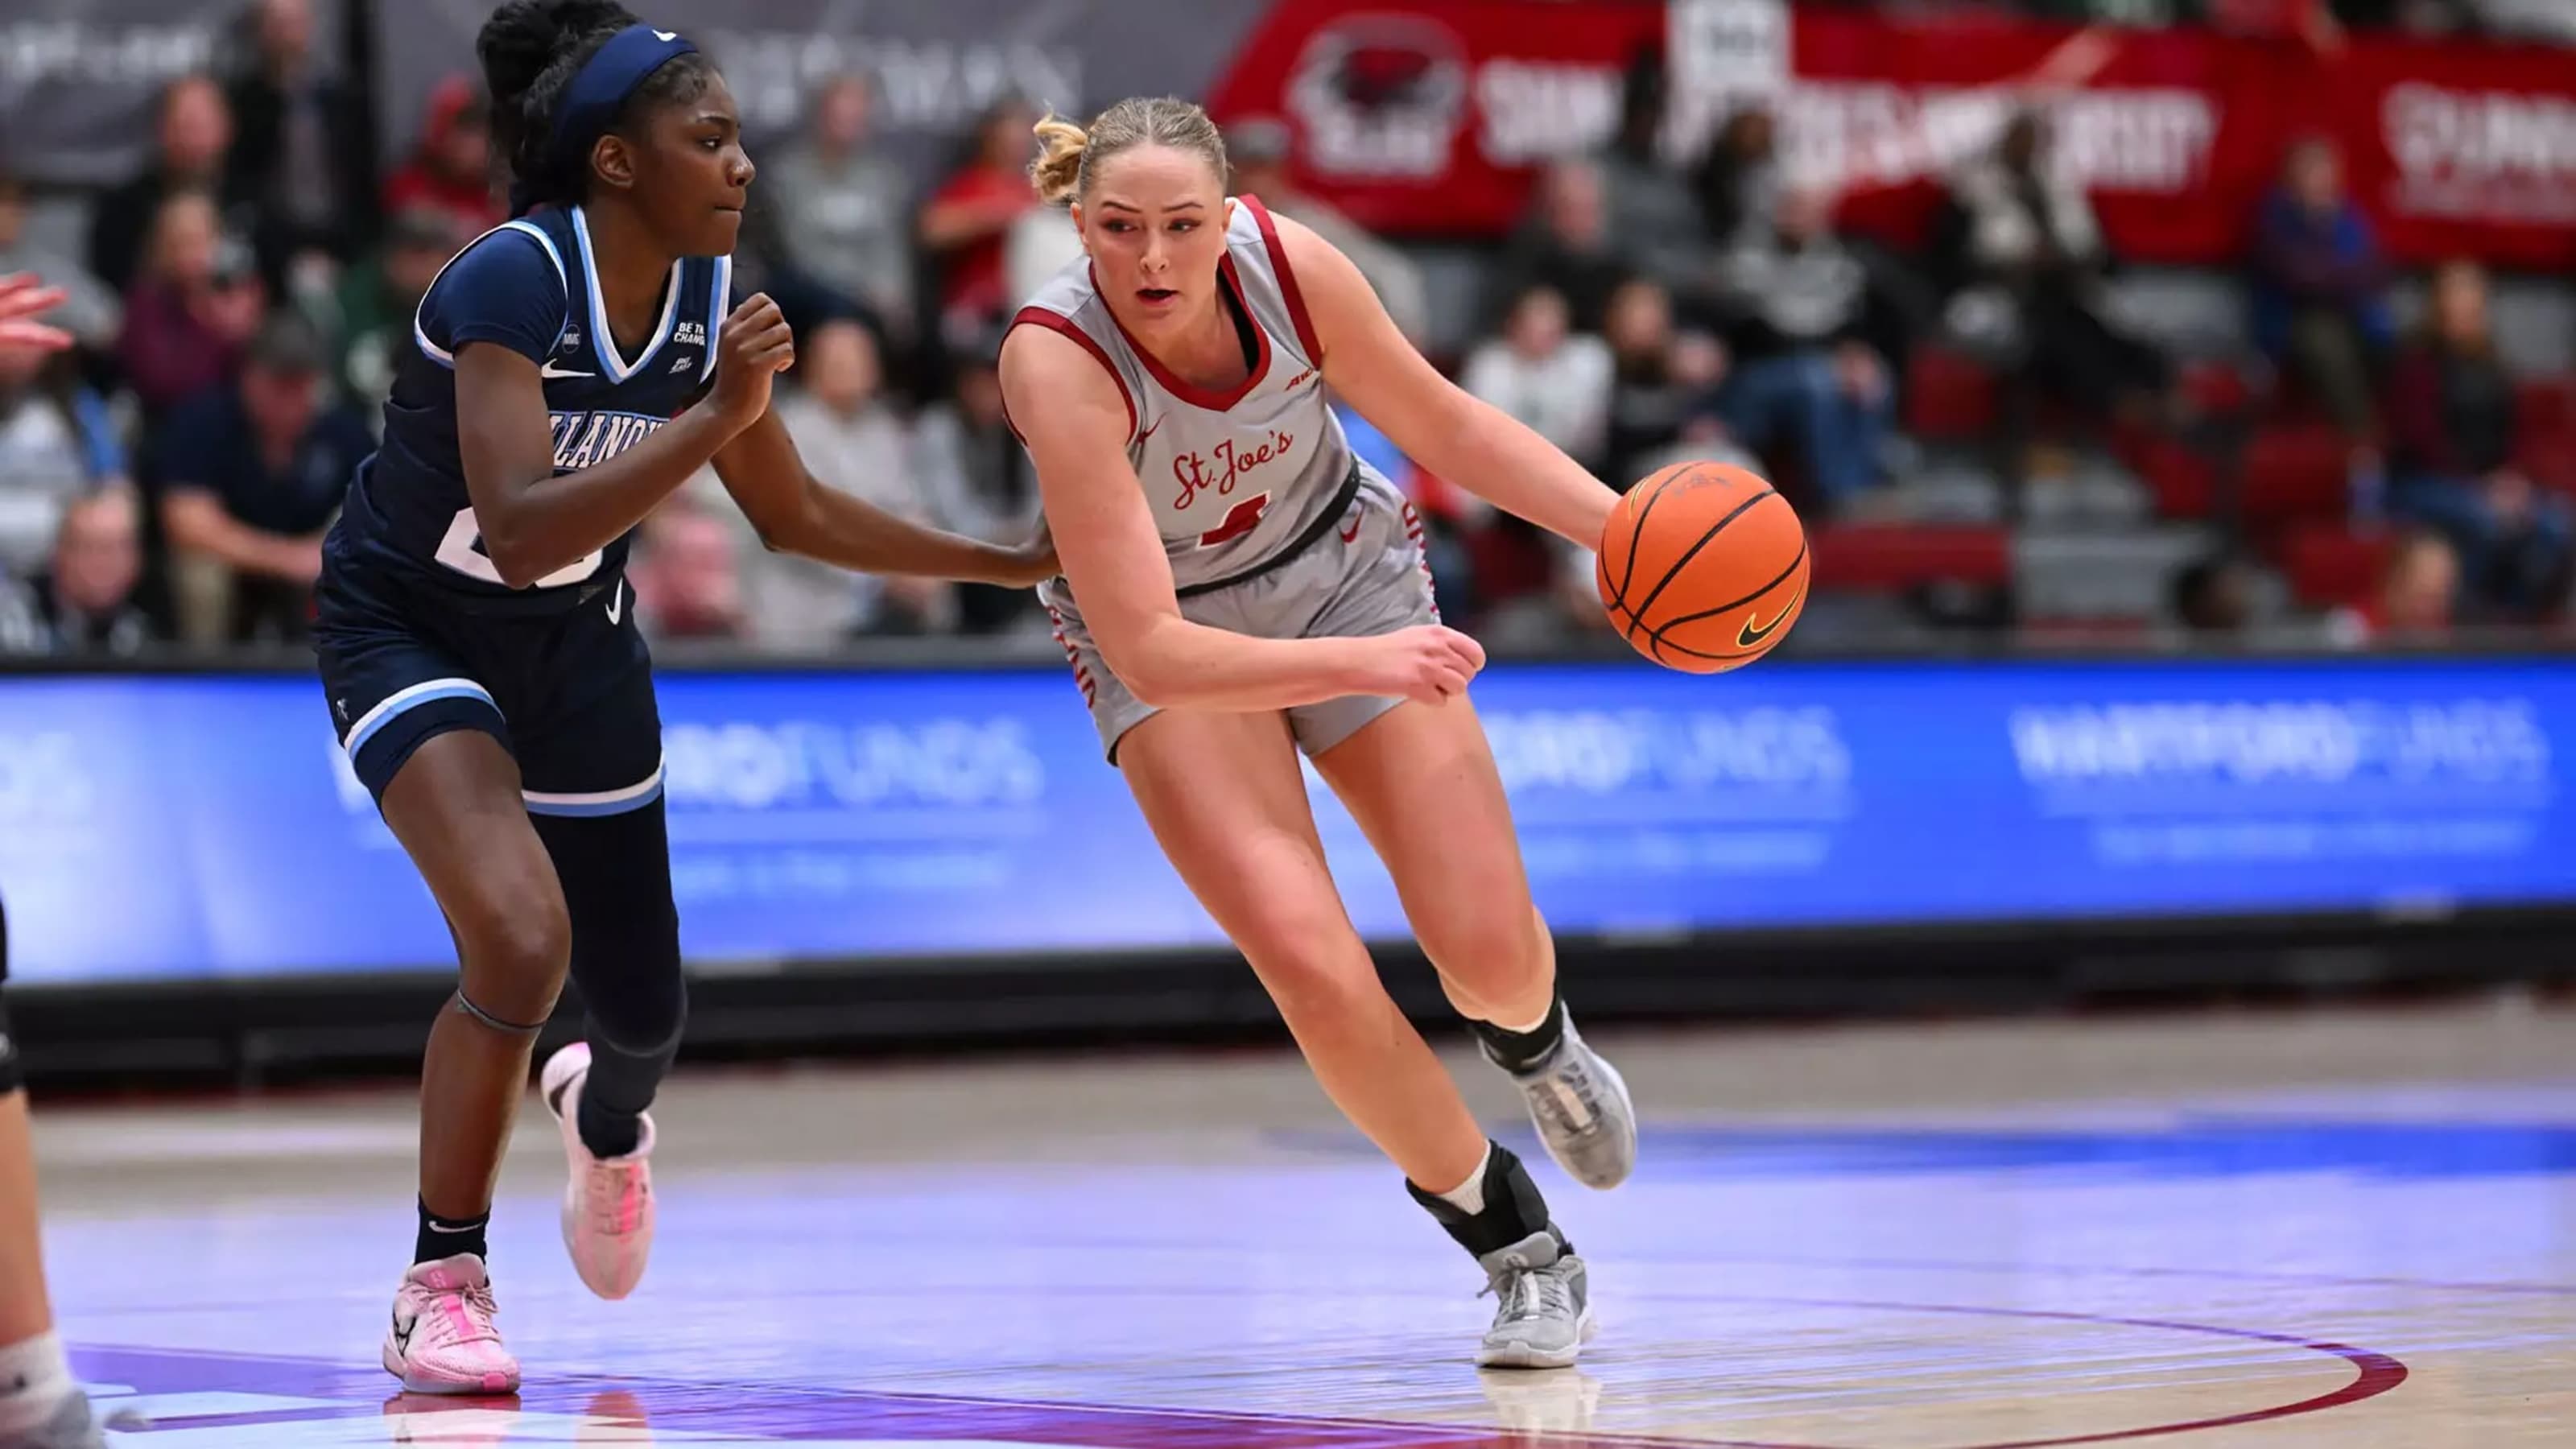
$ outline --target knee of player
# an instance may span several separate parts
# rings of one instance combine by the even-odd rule
[[[467,978],[518,994],[541,986],[548,1004],[560,990],[569,965],[571,929],[563,902],[533,892],[494,902],[455,923]]]
[[[1476,904],[1417,922],[1417,937],[1425,952],[1444,975],[1485,996],[1512,997],[1525,988],[1535,988],[1552,969],[1545,928],[1534,911],[1526,915]]]

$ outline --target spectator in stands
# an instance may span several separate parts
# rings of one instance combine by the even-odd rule
[[[152,224],[147,260],[128,294],[117,354],[127,381],[151,421],[188,398],[231,379],[238,369],[241,353],[266,312],[265,291],[248,244],[223,232],[213,197],[203,190],[183,189],[165,197]]]
[[[1533,287],[1546,286],[1566,298],[1575,331],[1597,333],[1603,329],[1611,296],[1630,275],[1612,243],[1606,197],[1600,169],[1589,160],[1571,159],[1554,163],[1540,177],[1532,212],[1511,241],[1496,275],[1497,294],[1487,313],[1497,327],[1512,304]]]
[[[47,355],[28,348],[0,347],[0,578],[23,577],[41,568],[54,546],[66,511],[86,494],[127,482],[123,451],[104,401],[82,382],[68,354]]]
[[[31,273],[66,292],[65,300],[47,314],[48,323],[69,332],[82,348],[102,354],[112,349],[122,317],[117,295],[73,260],[50,251],[27,235],[29,212],[28,197],[22,180],[0,167],[0,277]]]
[[[399,359],[414,346],[413,327],[418,305],[442,268],[471,234],[462,233],[456,213],[421,204],[394,216],[379,252],[346,273],[327,328],[338,344],[337,377],[372,429],[378,426]]]
[[[1294,183],[1292,171],[1294,136],[1286,123],[1271,116],[1241,119],[1225,128],[1228,157],[1234,169],[1233,192],[1258,197],[1270,210],[1303,223],[1342,251],[1361,271],[1400,330],[1419,345],[1428,335],[1430,316],[1424,281],[1419,267],[1410,258],[1318,196],[1304,191]]]
[[[2566,584],[2572,521],[2565,497],[2541,493],[2517,466],[2517,388],[2498,357],[2489,322],[2485,274],[2473,263],[2459,261],[2444,266],[2435,274],[2426,325],[2402,353],[2392,371],[2386,409],[2392,441],[2393,511],[2443,532],[2456,550],[2471,599],[2524,615],[2556,600]]]
[[[1712,141],[1695,178],[1705,231],[1721,247],[1736,243],[1748,233],[1760,233],[1776,213],[1780,183],[1776,152],[1776,123],[1767,105],[1749,103],[1730,114]]]
[[[1892,425],[1893,393],[1889,364],[1869,342],[1875,298],[1865,263],[1833,235],[1830,198],[1816,191],[1782,192],[1772,224],[1744,234],[1722,265],[1732,364],[1718,403],[1731,436],[1767,459],[1782,438],[1792,439],[1809,478],[1828,510],[1840,509],[1882,478],[1881,456]]]
[[[858,320],[840,317],[801,336],[796,370],[803,389],[779,400],[776,410],[815,478],[904,518],[929,524],[935,518],[932,501],[916,479],[910,429],[883,394],[883,373],[875,338]],[[757,551],[744,560],[744,588],[750,638],[765,647],[809,651],[830,647],[856,632],[912,634],[937,630],[954,614],[949,583],[938,579],[860,575],[798,556]]]
[[[956,346],[985,332],[1013,306],[1005,263],[1005,238],[1017,221],[1038,204],[1027,175],[1035,116],[1027,106],[1014,100],[991,107],[978,123],[972,149],[964,164],[930,197],[917,223],[922,245],[941,267],[940,305],[943,336]]]
[[[999,334],[988,334],[961,352],[949,399],[926,408],[916,421],[916,476],[944,528],[987,541],[1025,540],[1039,523],[1041,499],[1026,455],[1005,419],[998,373]],[[996,633],[1044,620],[1032,592],[963,583],[955,587],[959,628],[972,633]]]
[[[150,620],[133,599],[142,571],[137,509],[132,491],[122,485],[81,496],[62,515],[48,565],[14,586],[0,580],[0,654],[127,657],[140,652],[155,636]]]
[[[1614,364],[1610,346],[1598,336],[1572,333],[1564,297],[1542,283],[1523,294],[1507,318],[1502,336],[1483,343],[1468,359],[1460,379],[1465,389],[1528,425],[1589,468],[1605,466]],[[1403,475],[1422,521],[1437,594],[1445,616],[1462,620],[1480,617],[1493,607],[1533,594],[1543,594],[1556,565],[1546,538],[1526,521],[1498,511],[1468,488],[1409,467]]]
[[[1602,463],[1604,480],[1623,490],[1639,478],[1639,458],[1679,441],[1694,404],[1706,400],[1674,369],[1677,335],[1670,299],[1660,284],[1642,277],[1623,285],[1611,298],[1603,332],[1614,363]]]
[[[1524,423],[1577,460],[1596,468],[1602,465],[1614,362],[1608,344],[1595,335],[1572,333],[1569,309],[1563,295],[1543,284],[1531,287],[1516,301],[1501,336],[1483,343],[1469,356],[1460,380],[1465,390]]]
[[[2394,639],[2439,639],[2451,628],[2462,577],[2461,561],[2450,543],[2438,533],[2412,531],[2401,538],[2391,555],[2371,619],[2379,636]]]
[[[2283,182],[2263,201],[2256,225],[2252,296],[2254,337],[2265,353],[2313,392],[2349,443],[2356,478],[2377,472],[2381,427],[2375,398],[2377,369],[2393,332],[2386,294],[2388,271],[2369,223],[2345,193],[2340,156],[2330,141],[2314,137],[2295,144],[2285,158]]]
[[[340,267],[358,257],[373,238],[377,217],[375,128],[364,98],[325,72],[315,55],[312,0],[258,0],[247,16],[252,30],[248,62],[226,93],[238,129],[228,155],[226,191],[255,207],[253,237],[265,280],[276,295],[298,292],[328,295]]]
[[[2459,557],[2443,534],[2428,529],[2409,529],[2395,540],[2372,594],[2358,603],[2331,611],[2324,624],[2328,639],[2341,646],[2357,648],[2379,643],[2440,643],[2449,635],[2461,591],[2462,571]]]
[[[873,92],[867,79],[853,73],[831,81],[817,97],[810,132],[764,161],[756,202],[772,235],[766,239],[792,321],[835,310],[863,309],[871,321],[902,344],[917,331],[912,187],[901,164],[876,146],[872,132]],[[1019,143],[1024,153],[1030,144],[1024,132]]]
[[[420,137],[408,159],[388,178],[383,195],[383,212],[397,217],[426,207],[446,215],[462,243],[505,221],[504,199],[493,169],[489,105],[474,80],[461,74],[445,77],[433,88],[427,101]]]
[[[1634,269],[1660,282],[1670,299],[1695,309],[1708,290],[1715,239],[1705,225],[1705,214],[1691,187],[1661,156],[1660,141],[1666,117],[1667,83],[1661,51],[1650,48],[1633,57],[1623,79],[1620,120],[1612,141],[1599,158],[1610,237]]]
[[[142,270],[157,217],[169,196],[184,192],[222,198],[225,160],[234,136],[233,116],[221,89],[208,76],[190,75],[174,80],[162,93],[154,158],[143,172],[100,197],[91,217],[89,272],[118,293],[128,293]]]
[[[2199,635],[2232,635],[2242,632],[2254,619],[2257,586],[2253,566],[2240,554],[2225,552],[2194,560],[2179,571],[2172,582],[2171,597],[2175,616],[2187,630]]]
[[[1935,254],[1953,299],[1954,327],[1978,311],[1999,317],[2024,387],[2099,421],[2118,414],[2134,422],[2152,422],[2171,398],[2172,366],[2154,347],[2116,327],[2107,316],[2103,283],[2111,258],[2084,191],[2053,162],[2046,124],[2036,112],[2023,112],[2010,122],[1997,148],[1954,174],[1936,234]]]
[[[1624,488],[1668,466],[1689,461],[1717,461],[1761,473],[1766,465],[1728,432],[1720,403],[1733,363],[1722,341],[1712,334],[1694,329],[1676,332],[1667,356],[1666,373],[1679,408],[1678,429],[1668,441],[1633,454],[1613,483]]]
[[[163,527],[172,551],[172,573],[183,639],[193,643],[303,638],[320,561],[320,539],[339,509],[353,468],[374,446],[372,434],[353,410],[330,403],[324,340],[303,320],[283,312],[259,330],[237,383],[211,389],[175,412],[161,432],[154,475]]]
[[[674,497],[648,518],[642,528],[628,572],[640,629],[654,640],[726,640],[742,638],[747,626],[738,553],[732,528],[712,510],[686,497]]]

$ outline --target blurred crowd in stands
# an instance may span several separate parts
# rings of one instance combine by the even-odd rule
[[[2008,625],[2035,634],[2208,637],[2288,627],[2341,643],[2558,619],[2569,595],[2576,417],[2564,380],[2510,366],[2494,334],[2495,279],[2467,260],[2407,278],[2385,260],[2327,142],[2290,150],[2237,276],[2195,279],[2242,307],[2244,348],[2194,356],[2145,323],[2083,192],[2052,164],[2048,122],[2028,111],[1953,175],[1927,245],[1904,253],[1838,233],[1835,198],[1784,182],[1769,114],[1738,111],[1688,166],[1664,159],[1662,93],[1650,67],[1632,77],[1620,130],[1605,149],[1546,168],[1516,234],[1473,255],[1477,317],[1438,325],[1427,271],[1459,261],[1379,239],[1292,183],[1293,129],[1266,117],[1229,119],[1236,187],[1322,230],[1354,256],[1398,321],[1471,391],[1531,425],[1619,487],[1682,458],[1734,459],[1780,480],[1816,529],[1820,592],[1804,634]],[[456,248],[502,219],[482,98],[463,74],[434,93],[406,154],[380,164],[355,118],[370,105],[315,52],[309,0],[261,0],[237,65],[166,87],[149,164],[88,196],[30,196],[0,151],[0,273],[31,269],[74,293],[60,317],[82,346],[48,363],[0,357],[0,653],[94,655],[300,637],[323,532],[372,435],[418,299]],[[818,477],[886,506],[996,540],[1023,537],[1037,518],[1035,481],[1003,418],[992,358],[1012,305],[1079,250],[1064,214],[1038,207],[1023,176],[1033,111],[992,109],[926,195],[876,144],[871,88],[856,76],[822,88],[800,134],[756,139],[761,174],[739,276],[779,297],[800,332],[800,361],[779,407]],[[632,570],[642,619],[656,636],[810,653],[868,636],[1044,633],[1029,595],[851,576],[767,553],[709,478],[648,519]],[[1445,614],[1508,642],[1559,644],[1598,632],[1588,561],[1410,465],[1345,404],[1352,437],[1423,509]],[[2259,7],[2304,23],[2576,34],[2576,6],[2553,0],[2026,0],[2051,17],[2133,24],[2234,24]]]

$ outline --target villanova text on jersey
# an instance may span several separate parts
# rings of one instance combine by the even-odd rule
[[[619,575],[632,533],[520,590],[505,585],[489,559],[463,478],[454,374],[455,351],[475,341],[505,346],[539,364],[558,475],[602,465],[651,436],[688,405],[713,375],[716,339],[730,304],[731,258],[682,258],[672,268],[657,323],[635,357],[624,356],[606,321],[583,211],[547,208],[484,234],[453,259],[432,284],[416,312],[413,345],[399,359],[379,451],[359,467],[329,546],[354,565],[390,569],[406,580],[431,585],[466,609],[551,612],[590,596]]]

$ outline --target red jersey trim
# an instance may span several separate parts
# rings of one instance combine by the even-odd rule
[[[1247,194],[1237,198],[1252,213],[1291,316],[1297,338],[1310,363],[1319,368],[1323,362],[1323,352],[1300,288],[1267,208],[1256,196]]]
[[[1121,373],[1099,342],[1065,316],[1042,307],[1026,306],[1013,316],[1010,326],[1035,325],[1055,331],[1076,341],[1101,365],[1118,389],[1128,414],[1128,442],[1135,441],[1140,421],[1137,405]],[[1015,435],[1020,435],[1016,423],[1010,423],[1005,402],[1005,418]]]

